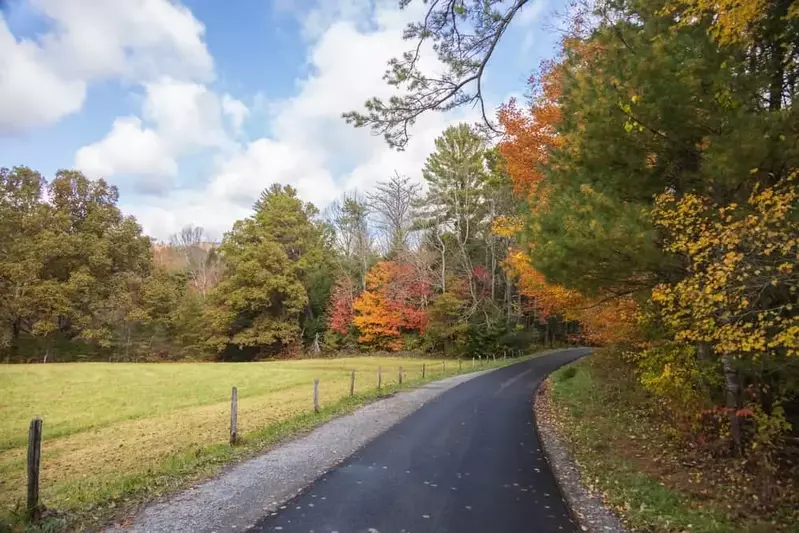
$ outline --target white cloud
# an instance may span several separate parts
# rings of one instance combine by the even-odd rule
[[[278,142],[268,139],[258,139],[222,165],[209,187],[209,191],[214,198],[225,198],[240,205],[250,207],[264,189],[274,182],[293,185],[303,198],[316,204],[325,204],[331,200],[328,196],[336,187],[332,177],[318,158],[313,153],[290,143]]]
[[[76,167],[91,176],[107,176],[117,174],[134,174],[143,175],[148,179],[159,176],[173,177],[177,174],[178,168],[175,159],[167,152],[159,134],[154,130],[142,127],[141,120],[136,117],[116,118],[109,134],[102,140],[94,144],[81,148],[77,153],[75,159]]]
[[[375,10],[366,9],[363,0],[343,0],[336,4],[321,2],[323,12],[314,20],[325,21],[310,44],[307,57],[310,74],[297,82],[298,91],[295,96],[281,101],[268,101],[263,107],[269,110],[271,136],[246,143],[219,164],[206,188],[196,196],[188,191],[173,191],[168,202],[132,208],[147,231],[161,239],[188,223],[201,225],[219,234],[230,227],[235,219],[247,214],[262,190],[273,183],[289,184],[297,188],[302,198],[313,202],[321,209],[345,191],[353,189],[368,190],[377,182],[388,179],[395,171],[420,179],[423,162],[433,148],[433,141],[447,125],[461,120],[474,121],[479,116],[477,110],[467,109],[445,114],[428,114],[422,117],[412,131],[413,136],[404,153],[391,150],[382,139],[363,129],[354,129],[341,118],[342,112],[361,107],[370,96],[388,96],[393,90],[382,80],[388,59],[405,51],[410,44],[401,39],[405,23],[420,16],[423,3],[413,3],[403,12],[397,10],[395,1],[381,0]],[[193,200],[192,208],[188,210],[179,205],[189,194]],[[438,66],[428,58],[427,70]],[[231,216],[225,225],[224,216]]]
[[[226,93],[222,99],[222,107],[224,112],[227,116],[236,132],[239,132],[244,122],[250,115],[250,111],[243,102],[234,98]]]
[[[152,179],[156,177],[172,178],[178,174],[178,159],[196,152],[202,148],[212,148],[224,151],[235,152],[235,145],[223,123],[222,113],[225,108],[225,99],[221,99],[204,85],[166,78],[145,85],[146,95],[142,107],[142,115],[150,126],[142,127],[142,119],[135,117],[118,118],[104,139],[79,149],[75,157],[75,167],[93,177],[111,177],[122,174],[134,175],[137,179],[136,186],[141,192],[160,193],[167,191],[173,182],[168,179]],[[242,103],[225,94],[228,109],[233,108],[240,118],[245,116],[247,109]]]
[[[29,0],[30,9],[52,21],[51,30],[36,40],[19,40],[12,35],[0,13],[0,133],[18,132],[32,127],[53,122],[80,109],[84,102],[87,83],[105,79],[121,79],[136,83],[155,81],[166,75],[187,80],[208,81],[214,77],[213,60],[203,40],[204,27],[182,4],[166,0]]]
[[[0,12],[0,134],[29,128],[41,124],[55,121],[80,109],[85,98],[86,84],[81,81],[63,77],[46,63],[43,52],[36,43],[29,41],[17,41],[10,31]]]
[[[180,153],[188,147],[204,147],[221,146],[228,140],[222,121],[222,104],[218,96],[203,85],[191,82],[184,82],[169,78],[163,78],[146,86],[147,95],[143,107],[144,117],[156,124],[160,134],[171,150]]]

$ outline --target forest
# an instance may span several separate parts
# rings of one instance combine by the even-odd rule
[[[4,241],[2,268],[2,347],[6,362],[210,360],[257,360],[336,351],[435,351],[453,357],[465,354],[481,357],[503,350],[518,350],[536,341],[553,343],[578,334],[578,326],[536,304],[521,287],[514,252],[508,249],[513,237],[509,221],[519,216],[521,207],[497,149],[471,127],[463,123],[442,133],[422,172],[427,187],[395,173],[370,192],[347,194],[322,212],[299,198],[293,188],[276,184],[263,191],[250,217],[236,222],[220,243],[209,242],[201,227],[187,227],[163,244],[146,237],[134,219],[119,212],[116,189],[102,180],[92,181],[75,171],[60,171],[51,182],[26,167],[2,170],[2,214]]]

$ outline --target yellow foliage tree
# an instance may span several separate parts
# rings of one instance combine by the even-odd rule
[[[679,199],[669,192],[657,197],[653,215],[655,223],[665,232],[667,250],[684,257],[687,267],[686,277],[675,283],[657,285],[652,295],[664,322],[675,330],[676,340],[694,343],[708,343],[717,355],[756,355],[768,352],[781,352],[790,356],[799,355],[799,316],[796,311],[799,282],[799,223],[797,173],[773,187],[757,189],[750,195],[747,205],[732,204],[721,207],[714,205],[705,197],[689,194]]]

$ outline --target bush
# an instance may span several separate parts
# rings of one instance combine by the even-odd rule
[[[560,382],[566,381],[575,377],[577,373],[577,368],[574,366],[568,366],[563,370],[556,375],[556,380]]]

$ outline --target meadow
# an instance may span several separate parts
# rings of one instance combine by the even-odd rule
[[[383,394],[396,390],[400,365],[405,371],[405,387],[420,383],[422,365],[427,364],[426,381],[444,376],[441,360],[391,357],[355,357],[347,358],[245,363],[160,363],[148,364],[98,363],[10,365],[0,366],[0,515],[11,513],[24,500],[26,443],[29,421],[36,416],[43,418],[41,497],[46,506],[70,513],[101,516],[133,499],[157,495],[179,487],[188,480],[209,475],[234,458],[254,451],[377,396],[377,367],[382,367]],[[228,446],[231,386],[239,388],[238,422],[243,444],[232,449]],[[321,413],[313,415],[313,380],[318,377]],[[355,398],[349,398],[350,371],[356,370]],[[458,361],[447,361],[446,375],[458,373]],[[472,361],[464,361],[463,371],[471,371]]]

